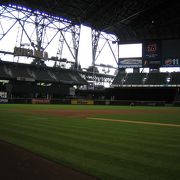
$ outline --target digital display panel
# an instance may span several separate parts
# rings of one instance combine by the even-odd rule
[[[179,67],[180,65],[180,58],[176,57],[178,58],[164,58],[163,61],[162,66],[167,67]]]
[[[119,58],[118,63],[118,67],[121,68],[129,68],[138,67],[142,67],[142,59],[140,58]]]
[[[142,47],[143,53],[142,53],[143,55],[143,67],[156,68],[157,68],[161,66],[161,43],[158,41],[148,41],[143,43],[143,49]]]
[[[142,67],[142,44],[140,43],[136,43],[134,44],[119,44],[119,50],[118,67],[121,68],[129,68]]]
[[[134,44],[119,44],[119,58],[141,58],[142,56],[142,44],[140,43],[136,43]]]
[[[176,40],[163,40],[162,43],[162,66],[165,67],[180,67],[180,40],[178,39]]]

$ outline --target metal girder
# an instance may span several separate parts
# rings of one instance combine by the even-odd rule
[[[75,25],[71,27],[72,38],[74,53],[74,57],[73,55],[75,62],[75,67],[73,68],[77,69],[78,67],[78,56],[79,44],[80,36],[81,26],[75,26]]]
[[[92,66],[95,66],[96,57],[97,51],[98,43],[100,36],[101,32],[100,31],[92,30]]]
[[[114,36],[113,38],[111,35],[107,34],[106,35],[102,32],[101,31],[97,31],[94,29],[92,29],[92,66],[96,66],[96,60],[97,60],[99,56],[102,52],[106,44],[107,45],[108,43],[108,46],[113,56],[115,61],[116,61],[116,64],[118,64],[118,53],[117,56],[112,48],[112,46],[113,42],[117,42],[117,38]],[[101,39],[102,40],[103,38],[104,42],[101,45],[101,47],[99,43]],[[118,47],[118,44],[117,45]]]
[[[31,8],[32,11],[37,10],[50,14],[54,16],[62,17],[68,19],[72,22],[77,25],[81,24],[86,25],[91,27],[97,31],[103,31],[116,35],[121,41],[143,40],[155,38],[165,39],[168,38],[180,38],[180,32],[179,34],[180,25],[179,14],[180,2],[178,1],[158,0],[154,1],[144,0],[143,1],[139,0],[125,0],[113,0],[109,1],[99,0],[60,0],[62,1],[54,0],[13,0],[3,0],[3,4],[7,4],[9,3],[14,4],[25,7]],[[151,32],[148,32],[149,28],[153,30],[154,33],[151,37]],[[167,28],[165,32],[162,31],[164,27]],[[159,31],[161,31],[161,36],[159,38]],[[154,22],[152,27],[152,21]]]
[[[30,9],[19,6],[13,5],[6,6],[2,5],[4,6],[0,6],[0,16],[1,20],[0,25],[0,43],[11,31],[17,32],[12,36],[17,36],[16,41],[13,45],[22,48],[28,46],[27,48],[34,50],[34,54],[37,52],[43,54],[50,45],[54,43],[55,39],[59,39],[64,42],[66,42],[66,46],[67,45],[75,63],[76,68],[78,63],[77,58],[79,45],[80,29],[80,25],[76,25],[70,21],[63,19],[59,17],[55,17],[39,11],[33,11]],[[44,56],[39,56],[37,53],[34,57],[34,61],[48,60],[61,61],[56,58],[52,59],[46,57],[44,60]],[[63,47],[61,43],[58,43],[60,47],[57,47],[57,52],[60,51],[62,56]],[[67,33],[71,35],[71,41],[67,40],[65,34]],[[11,51],[4,54],[12,54],[15,47],[12,47]],[[33,55],[28,55],[28,57],[33,58]],[[2,52],[7,52],[4,48]],[[13,44],[13,42],[10,43]]]

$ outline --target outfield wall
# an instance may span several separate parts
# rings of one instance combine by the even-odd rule
[[[99,90],[77,90],[75,94],[74,98],[71,98],[74,96],[69,96],[55,97],[50,95],[45,98],[34,98],[31,96],[24,97],[18,98],[14,98],[17,96],[13,96],[7,95],[7,97],[3,96],[0,97],[0,103],[8,103],[31,104],[56,104],[89,105],[131,105],[131,106],[135,105],[158,106],[163,106],[167,104],[170,104],[176,106],[180,106],[180,90],[179,88],[161,87],[151,87],[147,88],[135,87],[132,88],[128,87],[120,88],[116,87],[118,88],[110,88]]]
[[[116,105],[122,105],[139,106],[165,106],[165,101],[140,101],[122,100],[101,100],[75,99],[34,99],[28,98],[30,99],[22,98],[13,98],[9,99],[0,99],[0,105],[1,103],[16,104],[58,104],[75,105]],[[177,106],[178,106],[178,104],[174,104]]]

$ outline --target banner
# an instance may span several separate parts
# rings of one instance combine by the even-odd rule
[[[94,101],[93,100],[89,100],[77,99],[72,99],[71,102],[71,104],[76,105],[93,105],[94,103]]]
[[[32,99],[32,104],[50,104],[50,100],[48,99]]]

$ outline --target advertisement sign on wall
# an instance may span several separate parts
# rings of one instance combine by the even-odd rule
[[[71,104],[75,105],[79,104],[77,105],[93,105],[94,103],[94,101],[92,100],[76,99],[72,99],[71,102]]]

